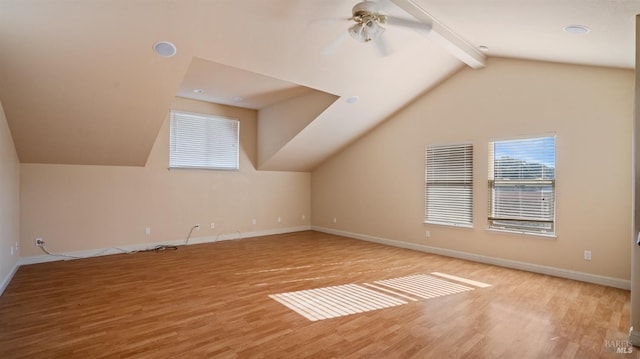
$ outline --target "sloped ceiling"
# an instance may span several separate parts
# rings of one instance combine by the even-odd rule
[[[325,51],[343,32],[350,23],[331,19],[348,18],[356,1],[336,0],[224,0],[208,1],[186,0],[144,1],[116,0],[90,1],[75,0],[0,0],[0,96],[21,162],[105,165],[143,166],[175,95],[187,96],[191,90],[190,67],[206,62],[250,72],[286,83],[279,91],[304,92],[306,88],[337,95],[338,99],[306,126],[269,159],[267,169],[307,171],[379,123],[413,99],[454,73],[465,65],[435,38],[405,28],[388,26],[384,36],[392,51],[391,56],[379,57],[372,45],[348,40],[329,54]],[[403,9],[386,0],[382,4],[386,13],[410,20],[417,14],[404,12],[407,7],[423,9],[438,20],[437,25],[456,34],[472,47],[488,46],[488,55],[516,57],[604,66],[634,67],[634,17],[640,10],[640,1],[552,0],[499,0],[488,2],[468,0],[395,0]],[[177,55],[163,59],[152,52],[152,45],[158,40],[172,41],[177,47]],[[225,97],[233,96],[236,81],[251,89],[251,81],[238,78],[213,78],[217,87],[229,90]],[[575,23],[589,25],[591,33],[578,35],[562,32],[562,26]],[[203,100],[223,102],[212,89]],[[358,95],[359,102],[350,105],[345,99]],[[266,104],[245,105],[257,109]]]
[[[197,58],[193,58],[176,96],[202,101],[228,105],[258,110],[286,100],[307,94],[316,90],[306,87],[248,71],[242,70],[229,66]]]

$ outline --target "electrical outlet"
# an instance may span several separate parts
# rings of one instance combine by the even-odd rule
[[[15,243],[15,248],[17,252],[20,248],[20,244],[17,240]]]
[[[584,260],[590,261],[592,258],[592,254],[590,250],[585,250],[584,253]]]
[[[35,238],[35,246],[40,247],[44,245],[45,243],[42,238],[38,237],[39,238]]]
[[[212,222],[210,224],[210,229],[215,229],[215,224],[216,223]]]
[[[146,227],[145,229],[145,233],[146,235],[150,235],[151,233],[151,229],[150,227]]]
[[[254,217],[252,220],[252,224],[254,225],[258,222],[257,221]]]
[[[430,238],[430,232],[431,231],[427,230],[425,232],[425,237]]]
[[[199,230],[200,229],[200,225],[199,224],[195,224],[195,226],[194,226],[196,230]]]
[[[14,252],[14,248],[12,245],[10,248],[10,254],[13,258]]]
[[[281,217],[278,217],[277,220],[278,223],[281,223],[282,220]]]
[[[334,224],[337,223],[337,218],[335,217],[333,217],[333,222]]]
[[[306,216],[304,215],[302,215],[302,220],[305,221],[306,220]]]

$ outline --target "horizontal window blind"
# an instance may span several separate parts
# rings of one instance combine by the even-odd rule
[[[489,147],[489,219],[491,227],[496,228],[519,230],[529,232],[553,233],[555,218],[555,137],[550,137],[537,138],[490,142]]]
[[[471,227],[472,223],[473,185],[473,148],[471,144],[461,144],[463,145],[431,146],[426,147],[425,192],[425,222],[430,223]]]
[[[237,170],[239,166],[239,121],[217,116],[171,111],[170,138],[170,168],[192,168],[226,170]]]

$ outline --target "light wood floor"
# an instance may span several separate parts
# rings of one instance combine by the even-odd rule
[[[288,358],[307,357],[330,358],[635,358],[638,353],[618,354],[606,344],[626,340],[629,327],[629,292],[622,290],[379,245],[311,231],[297,233],[181,247],[177,251],[151,252],[22,266],[0,299],[0,358],[205,358]],[[347,284],[364,284],[386,279],[439,272],[487,283],[493,286],[435,298],[414,300],[399,306],[312,322],[268,296],[273,294]]]

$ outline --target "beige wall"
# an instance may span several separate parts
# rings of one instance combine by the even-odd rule
[[[312,171],[312,209],[314,226],[505,259],[623,279],[630,278],[629,236],[631,228],[631,144],[634,71],[493,58],[483,70],[466,69],[413,103],[360,140]],[[494,139],[542,135],[555,132],[557,151],[557,239],[487,231],[487,142]],[[424,149],[425,145],[467,142],[474,143],[474,228],[466,229],[424,224]],[[593,261],[582,260],[584,249],[592,250]],[[426,239],[425,230],[430,230],[431,237]]]
[[[274,230],[282,230],[309,225],[310,211],[310,173],[268,172],[256,170],[257,156],[256,152],[257,122],[256,111],[177,98],[171,108],[194,112],[215,114],[239,119],[241,140],[240,171],[168,170],[169,142],[168,113],[145,167],[120,167],[64,165],[22,164],[21,189],[21,239],[24,256],[41,255],[33,243],[35,237],[42,237],[51,251],[64,252],[185,239],[191,227],[197,223],[201,225],[201,229],[194,232],[192,238]],[[145,235],[145,227],[151,227],[151,235]],[[216,228],[210,229],[210,222],[215,222]],[[252,225],[253,217],[258,221]]]
[[[270,158],[276,153],[311,122],[317,118],[323,111],[335,101],[338,97],[334,95],[319,91],[313,90],[309,92],[284,101],[282,101],[260,110],[258,114],[259,121],[258,130],[258,158],[259,168],[263,168]]]
[[[20,192],[19,188],[20,182],[20,167],[13,140],[9,130],[2,104],[0,102],[0,294],[2,291],[2,285],[9,275],[16,264],[20,254],[15,246],[20,237]],[[14,251],[13,256],[11,254],[12,246]]]

